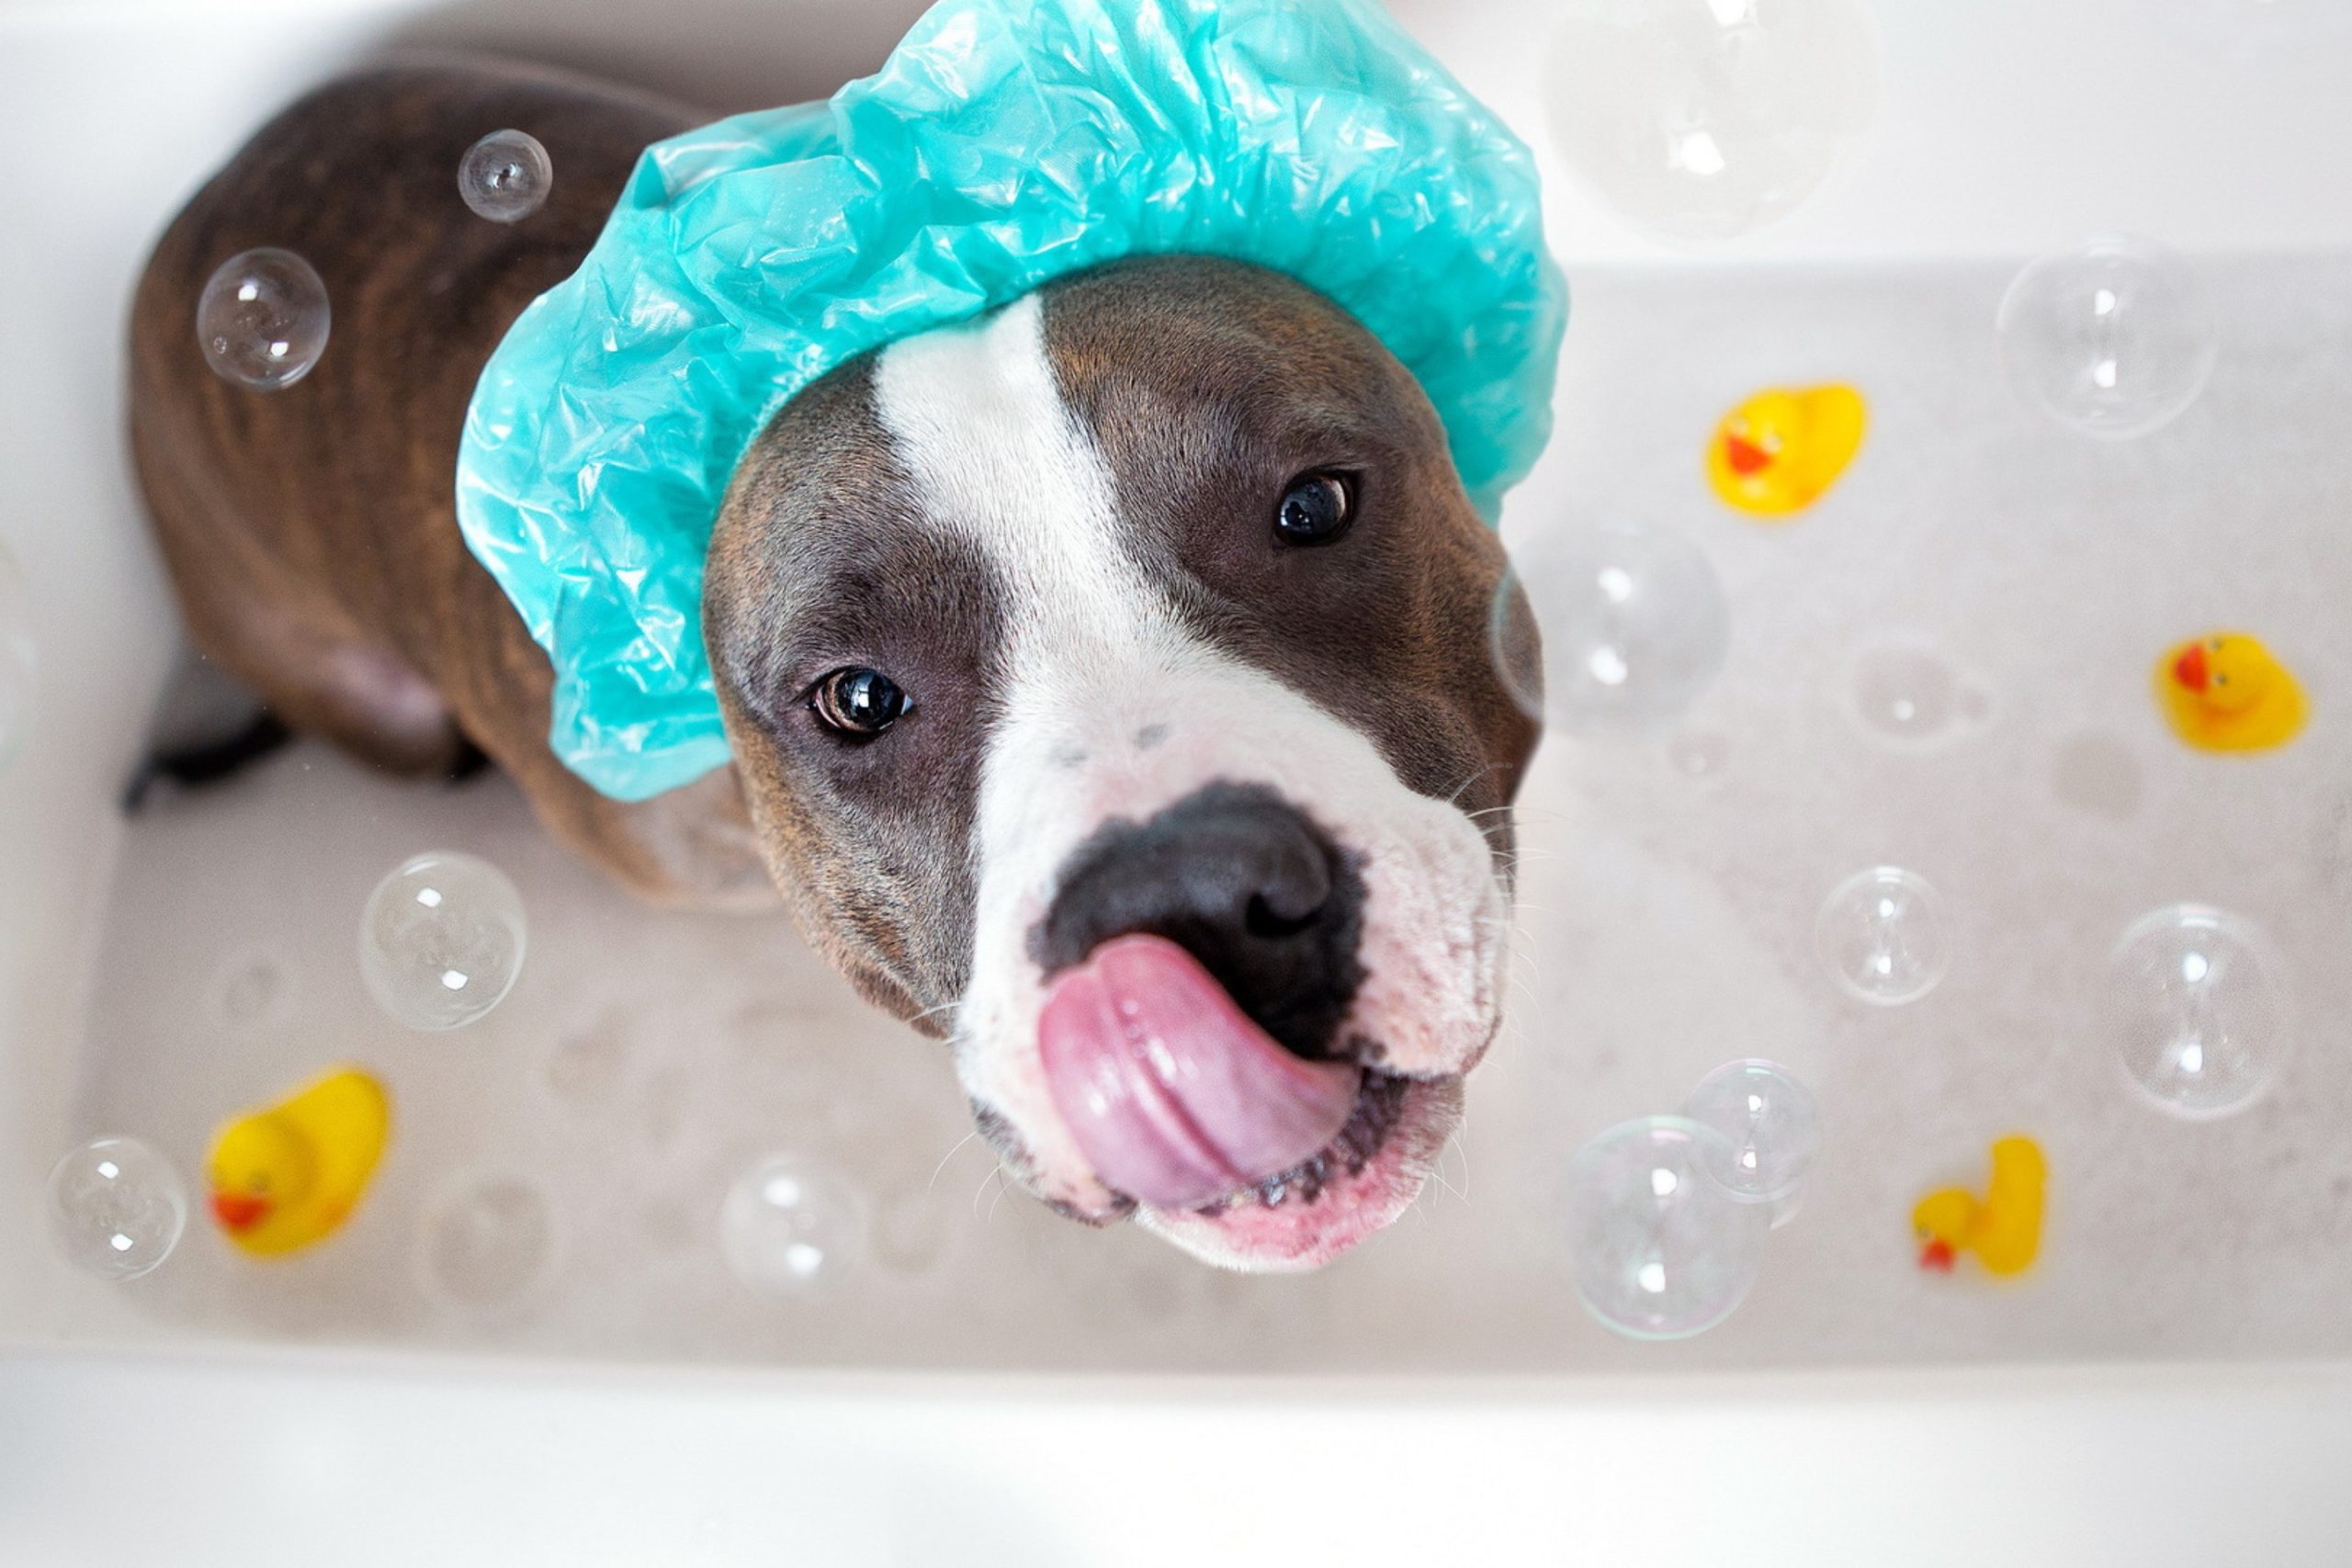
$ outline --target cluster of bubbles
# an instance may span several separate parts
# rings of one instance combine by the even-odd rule
[[[499,1004],[515,982],[526,943],[522,899],[512,882],[493,865],[473,855],[437,850],[407,860],[376,886],[359,924],[359,962],[365,985],[388,1013],[418,1030],[448,1031],[475,1021]],[[813,1297],[829,1292],[868,1254],[872,1228],[863,1193],[822,1161],[801,1155],[768,1154],[739,1173],[718,1204],[717,1240],[726,1264],[749,1289],[768,1297]],[[508,1313],[530,1302],[556,1271],[560,1237],[556,1208],[539,1184],[514,1175],[470,1175],[426,1205],[416,1234],[415,1274],[424,1295],[447,1312],[474,1318]],[[187,1216],[187,1187],[167,1159],[138,1140],[107,1137],[75,1149],[58,1164],[48,1186],[52,1229],[62,1255],[85,1269],[111,1279],[132,1279],[160,1266],[179,1240]],[[291,976],[269,954],[248,953],[232,962],[215,1008],[225,1021],[246,1022],[266,1014],[290,991]]]
[[[1869,129],[1880,100],[1875,33],[1860,0],[1571,0],[1565,6],[1551,59],[1547,102],[1554,140],[1566,162],[1618,214],[1638,228],[1673,241],[1712,241],[1736,236],[1786,216],[1816,190]]]
[[[1873,27],[1860,0],[1567,0],[1553,46],[1546,98],[1553,139],[1567,164],[1623,220],[1658,237],[1687,242],[1734,238],[1785,216],[1810,197],[1860,141],[1875,117],[1881,89]],[[2109,235],[2041,257],[2022,269],[2006,292],[1996,322],[2002,358],[2019,394],[2055,419],[2089,434],[2120,439],[2146,434],[2173,420],[2198,397],[2216,360],[2215,320],[2189,266],[2162,246],[2142,239]]]
[[[1814,1098],[1793,1073],[1776,1063],[1752,1058],[1726,1064],[1705,1076],[1678,1114],[1638,1118],[1607,1129],[1582,1147],[1569,1168],[1569,1251],[1580,1300],[1600,1323],[1628,1338],[1657,1340],[1688,1337],[1722,1323],[1746,1298],[1758,1273],[1767,1234],[1791,1213],[1821,1147],[1821,1124]]]
[[[1538,542],[1499,586],[1489,614],[1490,648],[1505,688],[1522,710],[1575,735],[1625,735],[1653,732],[1679,716],[1717,675],[1728,651],[1728,609],[1719,579],[1702,551],[1679,535],[1627,522],[1570,530]],[[1542,626],[1540,658],[1531,626]]]
[[[522,900],[513,883],[493,865],[473,855],[439,850],[414,856],[379,882],[367,902],[360,927],[358,947],[361,974],[370,994],[388,1013],[418,1031],[447,1031],[473,1023],[497,1006],[513,987],[524,959],[526,935]]]
[[[2027,401],[2075,430],[2096,436],[2124,440],[2146,434],[2175,420],[2199,394],[2216,361],[2218,342],[2214,317],[2190,268],[2181,258],[2147,241],[2110,236],[2044,256],[2027,265],[2008,286],[1996,318],[2001,357],[2013,387]]]
[[[4,547],[0,547],[0,768],[11,761],[31,723],[37,694],[37,667],[28,589],[14,558]]]
[[[213,272],[198,297],[196,322],[198,341],[209,366],[226,380],[255,390],[273,391],[290,387],[309,374],[325,351],[333,324],[328,288],[311,262],[289,249],[266,245],[232,255]],[[552,188],[552,164],[545,146],[525,131],[509,129],[492,132],[471,145],[461,157],[456,179],[462,199],[473,213],[497,222],[514,223],[540,209]]]

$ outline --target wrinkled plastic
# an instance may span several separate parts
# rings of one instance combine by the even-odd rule
[[[501,583],[555,665],[552,749],[605,795],[639,800],[690,781],[729,756],[701,634],[703,557],[734,466],[767,421],[797,390],[864,350],[1012,300],[1055,276],[1133,254],[1196,252],[1249,260],[1290,274],[1346,307],[1416,374],[1442,420],[1464,486],[1488,517],[1545,440],[1566,288],[1542,242],[1536,172],[1525,147],[1368,0],[944,0],[923,17],[876,75],[848,84],[828,102],[739,116],[649,147],[605,231],[576,275],[524,310],[485,367],[469,409],[458,467],[458,514],[470,547]]]

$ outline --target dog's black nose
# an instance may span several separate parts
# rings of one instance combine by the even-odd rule
[[[1295,1055],[1314,1060],[1353,1054],[1335,1034],[1363,976],[1357,955],[1364,892],[1352,861],[1299,810],[1268,786],[1217,782],[1141,822],[1114,821],[1080,845],[1064,864],[1049,911],[1032,935],[1032,953],[1048,976],[1084,959],[1096,946],[1115,937],[1142,931],[1168,938],[1187,949],[1258,1025]]]

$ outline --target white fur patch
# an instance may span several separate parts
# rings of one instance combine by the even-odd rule
[[[881,355],[875,373],[878,414],[933,523],[985,554],[1007,598],[1006,674],[981,762],[975,846],[978,905],[971,984],[956,1012],[956,1055],[966,1090],[1008,1118],[1036,1161],[1031,1176],[1041,1195],[1094,1213],[1112,1201],[1062,1123],[1046,1086],[1035,1037],[1043,979],[1026,947],[1069,852],[1109,818],[1143,819],[1215,780],[1272,784],[1361,859],[1366,898],[1359,958],[1368,975],[1344,1029],[1382,1042],[1388,1070],[1431,1077],[1464,1071],[1484,1048],[1498,1017],[1502,900],[1483,838],[1459,811],[1406,789],[1368,739],[1269,673],[1228,656],[1190,632],[1136,561],[1111,468],[1061,400],[1045,343],[1041,304],[1034,295],[985,320],[899,342]]]

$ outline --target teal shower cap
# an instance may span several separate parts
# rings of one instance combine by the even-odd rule
[[[1010,302],[1057,276],[1135,254],[1194,253],[1242,259],[1288,274],[1347,308],[1415,374],[1442,420],[1461,481],[1487,517],[1545,440],[1566,294],[1542,239],[1536,173],[1525,146],[1368,0],[941,0],[873,76],[850,83],[826,102],[739,116],[651,145],[579,272],[524,310],[486,365],[469,406],[457,468],[457,513],[469,547],[507,592],[554,665],[552,750],[605,795],[639,800],[688,782],[729,759],[700,624],[704,556],[732,472],[757,434],[794,393],[862,351]]]

